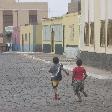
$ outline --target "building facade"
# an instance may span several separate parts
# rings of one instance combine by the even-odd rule
[[[74,58],[79,57],[79,44],[80,40],[79,42],[80,36],[80,14],[79,16],[78,12],[76,13],[71,13],[64,16],[63,17],[64,32],[64,51],[65,55],[69,58]]]
[[[43,33],[42,38],[43,52],[48,53],[49,53],[63,54],[63,28],[62,21],[62,17],[57,17],[59,18],[53,18],[49,19],[49,18],[42,21],[42,27],[43,25],[42,31]]]
[[[42,25],[40,24],[38,25],[31,25],[21,26],[20,29],[20,51],[25,52],[41,52],[42,50]]]
[[[81,11],[81,0],[71,0],[71,3],[68,3],[68,13],[76,13],[76,12],[80,13]]]
[[[78,55],[79,39],[79,32],[80,28],[79,19],[80,15],[79,17],[78,13],[70,13],[58,18],[54,18],[46,19],[42,21],[43,31],[42,41],[43,45],[43,51],[46,52],[50,52],[58,54],[64,54],[69,57],[73,57],[72,58]]]
[[[20,51],[20,27],[13,27],[12,36],[11,40],[12,46],[12,51]]]
[[[81,38],[80,42],[81,58],[83,59],[84,63],[95,66],[101,68],[107,69],[111,69],[112,65],[112,16],[111,9],[112,11],[111,3],[112,5],[112,0],[81,0],[81,10]]]
[[[34,2],[36,3],[32,2],[17,2],[14,0],[0,0],[0,33],[3,33],[6,26],[14,26],[14,27],[27,24],[31,24],[34,25],[40,23],[42,18],[48,17],[48,3],[46,2]]]

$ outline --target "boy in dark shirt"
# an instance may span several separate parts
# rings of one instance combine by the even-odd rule
[[[77,64],[77,68],[76,66],[73,70],[72,82],[73,90],[75,94],[75,96],[76,94],[79,100],[77,101],[81,102],[82,100],[80,94],[81,91],[83,93],[86,98],[87,96],[86,92],[84,92],[84,80],[85,80],[87,76],[86,71],[84,68],[83,66],[82,68],[82,60],[78,59],[76,63]]]
[[[55,94],[54,98],[55,100],[59,100],[60,99],[58,93],[57,92],[57,88],[59,84],[59,80],[60,82],[62,80],[62,76],[61,71],[62,70],[68,75],[69,75],[67,71],[66,73],[66,71],[63,67],[63,65],[59,63],[59,58],[58,57],[54,57],[53,60],[53,64],[50,69],[49,71],[51,74],[51,80],[54,91],[54,96]]]

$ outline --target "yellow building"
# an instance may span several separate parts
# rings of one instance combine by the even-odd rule
[[[42,21],[43,31],[42,41],[43,47],[43,51],[46,52],[52,52],[58,54],[63,54],[64,52],[70,56],[74,57],[74,56],[78,50],[79,40],[79,29],[80,31],[79,19],[80,15],[79,17],[78,13],[69,13],[71,14],[67,14],[61,17],[45,19]],[[71,51],[72,53],[72,55],[70,55],[70,53]],[[70,52],[68,52],[69,50]]]
[[[42,51],[42,25],[41,24],[39,25],[31,25],[21,26],[20,29],[20,50],[26,52],[30,52],[28,51],[33,52],[38,52]]]
[[[62,18],[64,17],[60,17],[56,18],[44,19],[42,22],[42,26],[43,26],[42,30],[43,34],[42,38],[43,52],[49,53],[53,52],[51,53],[62,54],[63,54],[63,31]]]
[[[79,45],[80,31],[80,22],[79,24],[80,19],[80,15],[77,14],[79,13],[72,13],[68,14],[64,16],[63,17],[64,32],[64,51],[67,57],[75,58],[75,57],[79,55]]]
[[[112,67],[112,12],[111,14],[112,9],[111,4],[112,4],[112,0],[81,0],[81,20],[81,36],[80,43],[81,57],[85,64],[92,65],[101,68],[111,69]]]

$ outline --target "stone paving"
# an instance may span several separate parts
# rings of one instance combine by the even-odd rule
[[[92,77],[88,77],[85,82],[85,90],[88,94],[88,96],[86,99],[82,94],[83,99],[84,100],[80,103],[77,102],[77,97],[74,96],[73,93],[71,85],[71,78],[72,74],[70,72],[70,76],[66,76],[63,72],[63,79],[60,83],[59,88],[59,92],[61,97],[61,101],[55,101],[52,99],[53,95],[53,93],[50,80],[50,75],[48,72],[49,69],[51,64],[37,59],[37,60],[27,57],[22,54],[23,55],[17,54],[12,54],[4,54],[0,55],[0,112],[112,112],[112,80],[110,79],[97,79]]]

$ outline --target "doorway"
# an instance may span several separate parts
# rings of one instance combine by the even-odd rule
[[[54,40],[55,32],[54,32],[52,27],[51,38],[51,52],[54,52]]]
[[[24,53],[24,38],[22,34],[22,50]]]

